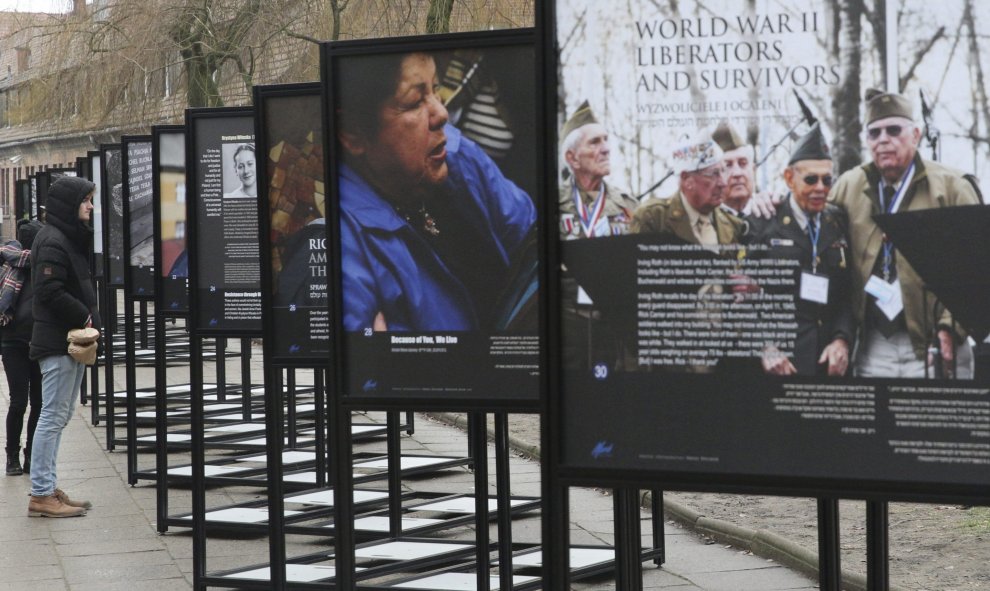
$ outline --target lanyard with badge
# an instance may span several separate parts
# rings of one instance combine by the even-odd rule
[[[814,217],[808,219],[808,232],[812,247],[812,272],[802,271],[800,287],[800,295],[802,299],[823,305],[828,303],[829,280],[828,276],[817,274],[817,268],[819,259],[818,252],[818,247],[821,231],[821,214],[817,213]]]
[[[882,277],[871,275],[865,287],[866,293],[873,296],[876,300],[876,304],[888,319],[893,320],[904,309],[899,277],[892,281],[890,280],[893,257],[893,242],[884,234],[882,246],[883,250]],[[894,213],[898,211],[914,175],[915,167],[913,162],[906,172],[899,186],[890,200],[885,204],[884,213]],[[880,194],[883,195],[886,184],[882,178],[879,186]]]
[[[597,236],[607,235],[610,233],[607,229],[607,220],[601,219],[605,207],[605,188],[603,183],[602,185],[599,194],[593,204],[590,213],[587,209],[576,186],[573,188],[573,196],[575,201],[582,230],[586,237],[590,238]],[[605,233],[601,234],[602,230],[596,227],[604,221],[606,224]]]

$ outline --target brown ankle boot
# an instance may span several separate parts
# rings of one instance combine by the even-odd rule
[[[27,512],[29,517],[48,517],[57,518],[82,516],[86,514],[86,510],[79,507],[73,507],[63,504],[55,495],[41,496],[37,496],[31,495]]]
[[[78,501],[70,499],[66,493],[60,489],[57,488],[52,495],[64,504],[71,507],[81,508],[87,510],[92,508],[92,503],[87,500]]]

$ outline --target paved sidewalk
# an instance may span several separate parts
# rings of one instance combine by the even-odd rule
[[[192,582],[191,538],[187,531],[174,528],[162,536],[155,529],[155,488],[149,481],[132,488],[126,484],[126,456],[122,451],[109,453],[104,450],[104,428],[89,425],[89,408],[80,406],[65,432],[59,462],[59,485],[74,497],[90,499],[95,504],[86,517],[63,519],[27,518],[26,513],[29,485],[27,476],[0,476],[0,590],[54,590],[93,591],[190,589]],[[662,568],[644,564],[644,588],[684,591],[736,591],[815,590],[817,584],[787,568],[737,549],[710,542],[669,522],[666,526],[667,562]],[[596,490],[575,489],[571,496],[573,543],[612,542],[612,498]],[[207,541],[207,570],[212,571],[267,561],[267,539],[258,536],[230,535]],[[467,447],[461,430],[418,416],[414,436],[402,438],[404,453],[462,454]],[[473,487],[473,475],[460,467],[437,476],[406,480],[403,485],[415,490],[468,491]],[[511,458],[513,495],[539,494],[539,465],[522,457]],[[208,505],[263,497],[264,490],[233,487],[208,491]],[[293,535],[289,541],[289,556],[331,548],[329,540]],[[512,539],[519,541],[539,541],[539,518],[529,517],[515,521]],[[610,575],[576,583],[574,589],[604,591],[615,588]],[[188,489],[170,492],[170,514],[188,509]],[[5,380],[0,379],[0,412],[5,417],[8,400]],[[474,536],[469,528],[461,528],[448,533],[449,538],[467,539]],[[153,465],[153,455],[141,454],[141,467]],[[139,384],[149,383],[150,372],[140,372]],[[650,527],[648,514],[643,521],[644,543]],[[383,449],[385,443],[376,441],[369,449]]]
[[[175,552],[156,531],[153,525],[155,496],[153,487],[130,488],[126,483],[126,454],[104,452],[102,428],[92,428],[88,423],[89,407],[79,407],[63,435],[58,465],[59,485],[73,497],[91,500],[94,506],[85,517],[57,519],[27,517],[27,505],[30,486],[28,476],[2,476],[0,482],[0,545],[3,549],[0,561],[0,590],[46,591],[70,589],[74,591],[157,590],[183,590],[191,588],[189,550]],[[10,400],[3,379],[3,416]]]

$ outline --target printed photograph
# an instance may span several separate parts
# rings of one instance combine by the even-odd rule
[[[255,148],[254,143],[226,143],[221,146],[223,162],[223,172],[222,189],[224,198],[257,198],[257,177]]]
[[[530,79],[520,80],[517,70],[532,50],[502,49],[396,53],[350,57],[339,62],[336,83],[340,89],[335,137],[341,156],[337,163],[341,219],[340,230],[345,330],[354,332],[465,331],[535,331],[537,287],[535,177],[533,102]]]
[[[919,234],[903,228],[913,215],[926,230],[958,222],[930,211],[958,207],[958,219],[985,215],[985,196],[990,189],[990,103],[983,83],[989,51],[980,41],[980,24],[990,23],[990,8],[968,0],[954,0],[949,11],[915,0],[903,2],[886,18],[862,4],[839,5],[821,0],[725,2],[627,2],[627,11],[585,0],[557,2],[561,83],[558,89],[559,228],[563,249],[563,319],[567,366],[632,371],[716,372],[723,368],[771,375],[901,378],[971,378],[989,327],[942,279],[936,261],[953,259],[957,253],[948,241],[933,241],[918,249]],[[600,265],[619,256],[635,262],[616,265],[614,274],[600,272]],[[970,282],[962,268],[952,282]]]

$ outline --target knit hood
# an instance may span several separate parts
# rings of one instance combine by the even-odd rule
[[[95,184],[81,177],[62,176],[56,180],[49,186],[48,193],[45,203],[46,209],[46,221],[57,228],[67,237],[74,241],[85,241],[92,231],[90,223],[81,221],[78,216],[79,207],[85,197],[95,189]]]

